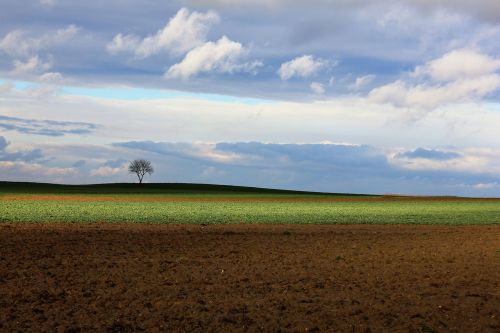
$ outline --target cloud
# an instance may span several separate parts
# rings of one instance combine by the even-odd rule
[[[112,3],[100,4],[94,3],[84,8],[72,2],[65,3],[64,7],[57,6],[51,10],[40,9],[40,14],[30,20],[23,14],[32,10],[27,3],[19,4],[13,0],[6,0],[3,7],[13,16],[2,23],[0,41],[15,26],[25,33],[23,40],[46,39],[42,36],[54,35],[61,22],[76,22],[86,29],[80,34],[77,42],[67,43],[68,47],[46,48],[53,54],[58,72],[76,85],[128,85],[136,87],[150,87],[250,97],[264,97],[283,100],[308,100],[311,92],[299,80],[278,86],[272,76],[284,62],[305,54],[326,59],[342,59],[342,67],[336,74],[336,94],[350,94],[348,87],[351,79],[372,73],[385,82],[394,82],[401,69],[416,65],[416,61],[455,47],[463,48],[469,40],[471,45],[482,47],[494,56],[497,46],[486,41],[496,40],[500,32],[483,37],[489,31],[500,31],[497,27],[484,26],[458,15],[441,9],[443,20],[436,20],[437,15],[416,8],[406,2],[401,4],[388,1],[313,1],[314,5],[308,5],[307,1],[278,2],[285,7],[278,11],[240,9],[241,0],[220,8],[214,16],[209,15],[211,6],[195,5],[190,9],[179,9],[179,2],[151,2],[139,4],[128,1],[114,7]],[[187,52],[210,41],[215,43],[224,35],[247,48],[251,47],[252,56],[264,63],[256,77],[220,75],[204,76],[202,85],[176,80],[165,81],[161,75],[173,65],[180,62]],[[402,7],[408,15],[401,18],[397,13],[393,15],[400,19],[401,25],[388,27],[385,31],[377,31],[377,20],[392,7]],[[327,83],[331,73],[320,69],[312,81]],[[27,55],[13,57],[24,62],[36,54],[45,61],[47,55],[32,49]],[[110,52],[125,53],[111,60],[104,54],[107,43]],[[111,19],[104,14],[111,11],[117,14]],[[17,50],[20,43],[16,42],[11,50]],[[255,6],[251,1],[246,1],[248,7]],[[259,1],[268,5],[277,2]],[[402,34],[401,27],[410,27]],[[483,40],[478,44],[472,43],[479,38]],[[179,49],[177,42],[187,46]],[[179,33],[184,29],[193,33]],[[293,20],[300,14],[301,20]],[[191,3],[182,1],[181,6]]]
[[[478,0],[473,2],[466,0],[438,0],[434,1],[422,0],[404,0],[410,4],[426,10],[438,10],[444,8],[450,11],[478,17],[482,19],[497,21],[500,19],[500,5],[497,1],[491,0]]]
[[[398,158],[404,158],[415,159],[419,158],[433,160],[440,160],[440,161],[460,158],[464,155],[451,151],[445,151],[433,149],[417,148],[416,150],[399,153],[395,156]]]
[[[156,168],[156,177],[167,177],[176,181],[205,182],[246,185],[253,186],[312,189],[323,190],[335,188],[331,185],[341,179],[348,179],[353,183],[361,183],[361,179],[368,179],[375,174],[380,177],[389,173],[392,168],[383,153],[374,147],[362,145],[326,144],[269,144],[258,142],[220,142],[215,144],[207,143],[172,143],[166,142],[137,141],[117,143],[113,146],[132,149],[155,164],[162,166]]]
[[[322,69],[328,67],[328,62],[324,60],[320,59],[316,59],[311,55],[303,55],[305,56],[298,57],[285,63],[281,64],[278,74],[282,80],[288,80],[295,77],[307,78],[313,76],[318,73]]]
[[[369,100],[376,103],[387,103],[398,107],[423,109],[431,111],[441,106],[454,103],[464,103],[477,101],[490,94],[500,89],[500,75],[487,75],[474,78],[458,80],[444,85],[420,84],[412,85],[399,80],[387,85],[373,89],[369,94]]]
[[[286,0],[187,0],[186,2],[194,5],[198,5],[203,4],[201,5],[220,7],[222,8],[227,7],[236,7],[236,8],[241,6],[246,7],[278,7],[286,3]],[[296,3],[301,1],[295,1]],[[314,0],[310,2],[314,2]]]
[[[47,162],[41,161],[18,163],[22,161],[6,161],[0,165],[4,179],[66,182],[64,183],[133,181],[133,177],[127,173],[125,161],[140,157],[150,160],[156,168],[151,182],[193,182],[214,183],[338,192],[478,195],[474,185],[500,183],[500,178],[495,170],[500,170],[500,150],[468,149],[455,151],[463,156],[455,159],[398,158],[397,153],[419,151],[395,148],[396,154],[389,150],[371,145],[360,145],[348,143],[296,144],[283,144],[255,142],[226,142],[210,143],[206,142],[184,143],[141,141],[132,141],[106,145],[44,144],[39,146],[53,157]],[[498,195],[498,188],[486,186],[483,190],[492,195]],[[85,163],[75,165],[76,156],[85,157]],[[447,150],[438,150],[442,152],[452,152]]]
[[[421,171],[438,171],[449,175],[457,173],[480,176],[494,175],[500,173],[500,150],[496,150],[480,148],[469,148],[451,151],[447,150],[442,150],[418,148],[412,151],[399,151],[388,155],[390,163],[394,166],[408,170]]]
[[[493,182],[499,180],[495,174],[486,175],[484,171],[490,169],[500,162],[500,155],[490,158],[486,158],[485,152],[473,151],[463,153],[463,157],[457,159],[439,160],[398,158],[384,149],[369,145],[329,143],[317,144],[279,144],[256,142],[220,142],[215,144],[203,143],[171,143],[167,142],[135,141],[114,144],[115,147],[132,149],[134,154],[151,160],[157,167],[156,180],[164,177],[178,181],[223,183],[256,186],[368,193],[402,193],[441,194],[474,193],[469,185],[466,189],[462,184],[474,184],[480,182]]]
[[[440,58],[427,62],[425,65],[416,67],[415,71],[412,74],[417,77],[426,75],[437,81],[454,81],[469,78],[475,78],[494,73],[500,69],[500,60],[481,53],[476,50],[462,49],[452,51],[444,55]]]
[[[78,170],[74,168],[49,167],[38,163],[29,163],[22,161],[0,161],[0,169],[3,175],[8,179],[12,179],[12,176],[17,177],[13,179],[15,179],[24,181],[36,179],[40,181],[50,181],[45,178],[41,177],[50,176],[56,176],[57,178],[52,179],[65,179],[60,177],[74,175],[78,174]]]
[[[43,62],[37,55],[30,58],[25,62],[18,60],[14,60],[14,68],[11,73],[15,75],[24,74],[33,74],[38,73],[45,72],[51,68],[52,64],[49,62]]]
[[[116,35],[112,42],[107,45],[108,52],[112,54],[123,52],[131,52],[141,59],[163,52],[167,52],[175,56],[185,55],[182,61],[173,65],[164,73],[164,77],[170,79],[187,79],[202,73],[214,73],[255,72],[262,64],[258,61],[248,62],[244,61],[248,54],[248,50],[240,43],[231,40],[225,36],[214,42],[205,40],[212,25],[219,22],[219,15],[213,11],[202,13],[182,8],[170,20],[166,26],[154,35],[142,39],[134,35],[126,35],[120,34]]]
[[[241,156],[237,154],[218,151],[216,144],[208,143],[172,143],[164,142],[142,141],[132,141],[128,142],[113,143],[114,147],[122,147],[142,151],[185,159],[205,160],[207,162],[212,162],[227,163],[241,160]]]
[[[40,44],[40,40],[36,39],[27,39],[25,31],[19,30],[15,30],[8,33],[0,42],[0,49],[6,53],[12,56],[24,56],[28,55],[33,51],[38,49]]]
[[[47,48],[51,46],[63,43],[74,37],[79,30],[78,26],[72,25],[65,28],[57,30],[54,32],[47,33],[37,37],[30,37],[26,31],[22,30],[14,30],[6,34],[2,40],[0,40],[0,50],[13,57],[29,57],[34,55],[38,50]]]
[[[120,158],[113,160],[109,160],[105,162],[103,166],[108,167],[114,168],[123,167],[124,164],[125,166],[128,162],[127,160],[122,158]]]
[[[6,137],[0,136],[0,151],[4,151],[9,144],[9,142],[4,138]]]
[[[316,94],[319,95],[323,95],[325,92],[325,88],[323,84],[318,82],[312,82],[310,85],[311,90]]]
[[[49,72],[41,75],[38,79],[39,82],[50,84],[59,84],[63,82],[64,80],[64,78],[62,74],[58,72]]]
[[[500,183],[494,182],[490,183],[479,183],[472,185],[473,188],[477,190],[484,190],[495,189],[500,187]]]
[[[128,88],[116,91],[106,89],[94,91],[107,98],[59,93],[48,98],[38,98],[29,91],[16,89],[2,97],[0,104],[0,114],[11,115],[22,115],[29,119],[51,119],[61,121],[85,122],[89,119],[95,119],[100,127],[88,138],[103,142],[127,138],[191,142],[201,140],[210,142],[227,141],[301,142],[307,143],[329,141],[362,143],[366,137],[370,137],[370,143],[382,146],[392,146],[395,139],[402,147],[471,146],[495,147],[500,145],[498,128],[500,124],[500,114],[494,105],[487,107],[480,105],[454,105],[440,111],[429,113],[418,124],[402,123],[400,117],[408,113],[388,106],[370,103],[362,96],[323,98],[319,101],[298,103],[293,101],[285,102],[262,100],[249,100],[232,97],[189,94],[160,95],[155,91]],[[311,93],[307,84],[305,91],[310,97]],[[300,91],[305,89],[301,82]],[[147,96],[152,92],[156,94],[151,97]],[[73,140],[71,135],[67,140]]]
[[[7,147],[11,144],[2,136],[0,136],[0,161],[20,161],[29,162],[41,159],[43,156],[41,149],[36,149],[25,151],[18,151],[8,152]]]
[[[49,97],[55,97],[58,92],[61,92],[60,88],[56,84],[52,83],[42,83],[38,84],[34,84],[26,88],[27,89],[13,90],[10,94],[15,97],[22,98],[32,99],[40,101],[42,99],[46,99]]]
[[[249,62],[242,60],[247,56],[248,52],[240,43],[232,41],[224,36],[216,42],[208,42],[189,51],[185,57],[181,62],[170,67],[165,74],[165,78],[172,79],[178,78],[187,79],[201,73],[209,73],[213,72],[220,73],[249,72],[253,72],[262,65],[259,61]]]
[[[10,93],[14,87],[14,85],[10,82],[7,82],[0,84],[0,94],[3,93]]]
[[[450,52],[437,59],[416,68],[411,74],[408,81],[398,80],[389,84],[373,89],[369,94],[368,99],[376,103],[388,103],[397,107],[412,108],[427,110],[433,110],[441,106],[454,103],[464,103],[478,101],[500,89],[500,75],[495,72],[500,68],[500,61],[474,51],[461,50]],[[421,77],[428,77],[431,81],[421,82],[417,80]]]
[[[107,44],[106,49],[111,54],[116,54],[122,52],[127,52],[136,53],[141,41],[139,37],[134,35],[124,35],[120,33],[115,36],[111,42]]]
[[[342,9],[356,9],[368,5],[375,4],[382,7],[394,6],[395,0],[379,0],[375,1],[357,0],[297,0],[293,1],[285,0],[185,0],[183,1],[193,5],[203,5],[212,7],[227,8],[238,8],[275,9],[283,10],[292,6],[305,10],[311,7],[321,10],[325,10],[329,8]],[[496,21],[500,20],[500,5],[497,1],[491,0],[479,0],[472,2],[468,0],[402,0],[396,2],[399,4],[425,11],[437,11],[442,10],[474,16],[482,19]]]
[[[5,152],[5,151],[0,153],[0,161],[20,161],[29,162],[33,161],[38,160],[44,157],[43,152],[39,149],[33,149],[35,150],[27,151],[17,151],[10,153]]]
[[[139,36],[118,34],[107,46],[107,50],[112,54],[123,52],[131,52],[140,58],[145,58],[163,52],[167,52],[176,55],[180,55],[194,48],[203,44],[206,40],[206,36],[212,25],[219,22],[219,17],[217,13],[213,11],[209,11],[202,13],[194,11],[192,12],[185,8],[181,8],[177,13],[167,24],[154,35],[141,39]]]
[[[81,168],[85,166],[86,165],[86,161],[84,160],[80,160],[76,161],[73,165],[73,167],[77,168]]]
[[[41,135],[46,136],[52,136],[54,137],[67,135],[71,134],[82,135],[93,133],[97,130],[98,126],[94,124],[82,122],[57,121],[51,120],[40,120],[20,118],[6,116],[0,115],[0,128],[10,131],[14,131],[25,134]]]
[[[351,90],[354,91],[358,91],[364,87],[372,82],[376,77],[376,75],[370,74],[372,75],[367,75],[358,77],[354,80],[356,81],[348,87],[350,91]]]
[[[119,168],[114,168],[105,166],[103,167],[98,167],[100,168],[90,170],[90,175],[92,176],[96,176],[103,177],[115,175],[126,172],[126,168],[121,167]]]
[[[250,164],[262,165],[263,162],[269,166],[275,164],[277,167],[294,165],[301,166],[306,168],[311,167],[314,169],[334,169],[346,166],[363,169],[376,166],[385,168],[387,165],[387,160],[383,153],[374,147],[367,145],[339,144],[332,143],[322,144],[269,144],[257,142],[239,142],[237,143],[218,143],[215,148],[219,151],[226,153],[230,152],[241,155],[240,160],[245,161]]]

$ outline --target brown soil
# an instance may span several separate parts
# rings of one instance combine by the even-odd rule
[[[476,201],[500,202],[500,198],[477,198],[455,197],[410,196],[394,196],[390,195],[375,197],[312,197],[248,197],[201,197],[179,196],[172,195],[166,196],[157,196],[153,195],[143,196],[84,195],[62,195],[42,194],[40,195],[24,194],[22,195],[6,195],[0,196],[0,201],[5,200],[50,201],[133,201],[145,202],[143,201],[163,202],[167,201],[174,202],[383,202],[406,201],[410,202],[421,201],[471,202]]]
[[[0,332],[125,332],[134,331],[237,332],[244,331],[281,332],[332,331],[345,332],[500,332],[500,226],[404,226],[400,225],[360,226],[237,225],[223,226],[121,225],[0,225]]]

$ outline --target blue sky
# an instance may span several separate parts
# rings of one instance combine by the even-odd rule
[[[126,171],[127,162],[135,158],[150,158],[157,172],[148,181],[216,183],[340,192],[500,196],[500,44],[491,41],[500,40],[500,2],[492,0],[467,1],[463,0],[354,0],[221,0],[147,1],[117,0],[90,3],[68,0],[3,0],[0,5],[0,170],[2,180],[84,183],[135,181]]]

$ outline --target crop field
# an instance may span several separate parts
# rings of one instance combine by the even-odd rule
[[[0,331],[11,332],[415,332],[500,332],[500,200],[448,197],[413,197],[314,193],[189,184],[147,184],[140,187],[134,184],[74,186],[0,182]]]
[[[425,197],[371,196],[336,194],[322,194],[279,192],[268,192],[264,190],[240,191],[215,187],[199,191],[192,189],[161,189],[135,186],[135,193],[133,185],[125,188],[94,188],[90,186],[62,188],[58,193],[57,187],[44,186],[29,188],[0,187],[0,222],[31,222],[38,223],[51,222],[96,223],[100,222],[117,223],[202,224],[239,223],[290,224],[479,224],[500,224],[500,199],[481,199]]]

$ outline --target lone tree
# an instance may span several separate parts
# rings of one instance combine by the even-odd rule
[[[135,173],[139,179],[139,183],[142,184],[142,181],[145,174],[149,174],[151,175],[154,171],[153,167],[150,161],[143,159],[137,159],[135,160],[130,162],[129,167],[128,166],[129,173]]]

